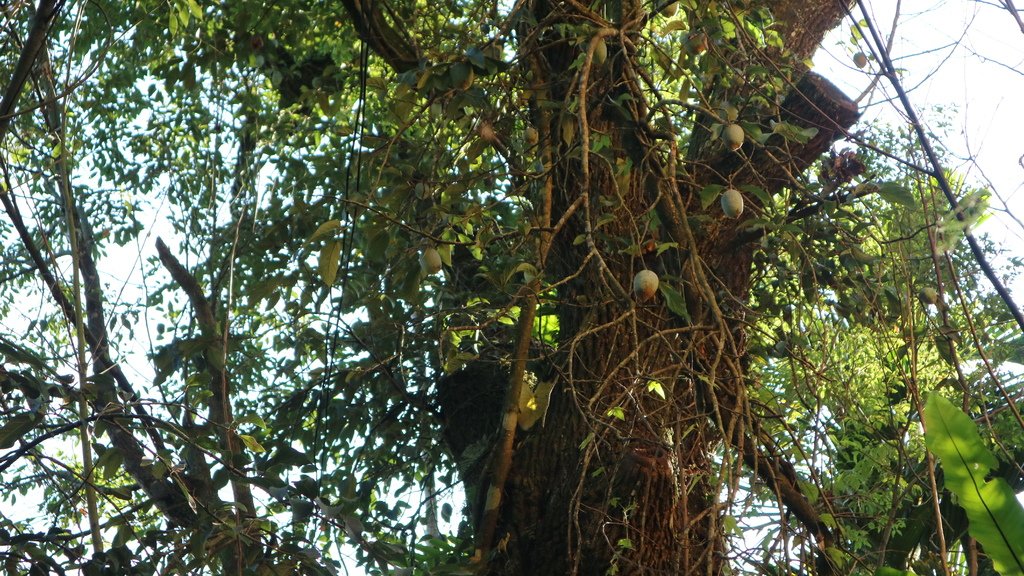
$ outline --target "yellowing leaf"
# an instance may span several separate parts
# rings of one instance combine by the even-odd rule
[[[650,380],[647,385],[647,390],[654,393],[663,399],[666,399],[666,395],[663,387],[661,383],[655,380]]]
[[[449,267],[453,267],[452,260],[452,250],[453,246],[450,244],[441,244],[436,248],[441,258],[443,264]]]
[[[187,5],[190,12],[193,17],[200,21],[204,20],[203,19],[203,13],[202,9],[198,3],[194,0],[187,0]]]
[[[333,241],[325,244],[321,249],[319,257],[319,273],[324,283],[328,286],[332,286],[336,278],[340,262],[340,257],[341,245],[340,241]]]
[[[315,232],[311,235],[307,241],[309,243],[325,237],[329,235],[333,231],[340,228],[341,224],[340,220],[334,219],[325,222],[319,226]]]
[[[417,90],[422,90],[426,85],[431,76],[432,72],[432,68],[426,68],[422,73],[417,80],[416,86]]]
[[[660,30],[660,34],[665,35],[675,31],[684,30],[687,28],[687,21],[680,19],[672,20],[665,24]]]
[[[570,117],[565,117],[561,123],[561,136],[563,141],[566,145],[570,145],[574,140],[576,128],[576,123],[574,118]]]
[[[239,437],[247,449],[253,452],[262,453],[266,451],[264,447],[251,435],[240,434]]]
[[[524,385],[519,399],[520,414],[518,423],[521,430],[528,431],[539,420],[543,418],[546,414],[550,399],[550,396],[554,385],[554,381],[549,382],[538,382],[534,390],[530,390],[529,386]]]

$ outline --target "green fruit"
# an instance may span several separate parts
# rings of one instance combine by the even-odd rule
[[[857,52],[853,57],[853,61],[857,68],[863,68],[868,64],[868,59],[866,55],[862,52]]]
[[[722,209],[725,215],[730,218],[735,218],[742,214],[744,206],[744,201],[740,192],[732,187],[724,191],[720,199]]]
[[[659,283],[659,279],[656,273],[647,269],[639,271],[634,277],[633,282],[633,289],[635,297],[640,301],[646,301],[653,297],[657,291]]]
[[[934,305],[938,303],[939,299],[938,291],[931,287],[924,287],[919,290],[918,296],[921,302],[926,305]]]
[[[608,55],[608,49],[604,38],[600,38],[596,44],[593,56],[593,60],[597,65],[602,65],[606,62]]]
[[[431,275],[439,272],[442,268],[442,261],[439,252],[434,247],[426,247],[421,253],[419,257],[419,264],[422,271],[427,275]]]
[[[736,150],[740,148],[744,141],[745,135],[742,127],[734,123],[725,126],[722,131],[722,138],[731,150]]]

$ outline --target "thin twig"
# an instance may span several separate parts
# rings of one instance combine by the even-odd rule
[[[902,85],[888,53],[885,49],[874,24],[867,16],[867,12],[862,0],[858,0],[858,5],[865,17],[866,25],[878,49],[877,53],[883,65],[883,73],[888,79],[898,95],[905,112],[932,167],[932,173],[958,221],[965,222],[967,217],[959,209],[959,204],[948,181],[940,159],[933,148],[931,142]],[[964,233],[974,258],[1015,320],[1022,334],[1024,331],[1024,316],[1013,300],[1010,294],[989,263],[979,243],[969,229],[965,226]]]

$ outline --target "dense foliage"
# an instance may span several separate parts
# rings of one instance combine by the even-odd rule
[[[375,573],[816,573],[1019,574],[1022,550],[984,540],[1020,514],[1016,503],[963,494],[972,464],[982,462],[1003,496],[1024,490],[1024,426],[1017,405],[1024,334],[963,238],[985,215],[987,192],[931,159],[914,126],[870,126],[851,134],[857,108],[806,66],[813,49],[847,12],[809,19],[800,2],[515,2],[256,2],[45,2],[3,6],[0,256],[0,554],[8,574]],[[898,77],[863,20],[853,25],[849,53],[875,50],[868,68]],[[922,429],[928,397],[949,399],[945,432]],[[958,466],[950,455],[960,436],[980,447]],[[634,274],[657,272],[658,288],[635,295]],[[737,190],[743,211],[721,199]]]

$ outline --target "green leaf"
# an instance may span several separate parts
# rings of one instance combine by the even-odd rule
[[[101,470],[105,478],[110,479],[114,477],[118,472],[123,461],[123,454],[120,449],[111,447],[105,450],[96,462],[95,467]]]
[[[657,244],[655,254],[656,256],[660,256],[664,251],[674,248],[678,248],[679,244],[676,242],[663,242]]]
[[[889,567],[880,567],[875,571],[875,576],[916,576],[915,572],[901,570]]]
[[[956,366],[956,359],[954,354],[955,348],[954,340],[942,335],[936,335],[933,339],[936,348],[940,356],[945,362],[951,366]]]
[[[471,47],[466,51],[465,55],[472,65],[480,69],[485,69],[485,60],[483,52],[478,47]]]
[[[682,19],[674,19],[676,20],[671,20],[664,25],[660,31],[660,34],[666,35],[674,31],[683,30],[687,29],[687,22]]]
[[[663,387],[661,383],[656,380],[649,380],[647,386],[647,391],[652,392],[657,395],[662,399],[666,399],[666,395]]]
[[[306,243],[310,243],[327,236],[332,232],[341,227],[341,220],[333,219],[325,222],[319,226],[315,232],[311,235]]]
[[[685,300],[681,293],[674,288],[667,282],[660,282],[658,288],[664,298],[666,304],[671,311],[679,317],[689,323],[691,320]]]
[[[771,197],[768,192],[759,186],[751,185],[742,185],[737,188],[741,191],[751,195],[758,199],[758,201],[764,206],[771,204]]]
[[[795,125],[784,122],[775,122],[772,127],[774,133],[778,134],[787,140],[796,142],[801,144],[805,144],[818,133],[818,129],[813,127],[805,129]]]
[[[286,467],[303,466],[312,462],[310,458],[304,453],[290,446],[285,445],[277,449],[274,454],[268,461],[268,466],[273,465],[281,465]]]
[[[725,186],[714,184],[710,184],[702,188],[699,194],[702,208],[706,209],[719,199],[722,191],[725,190]]]
[[[42,358],[26,348],[20,346],[11,341],[0,336],[0,355],[6,357],[8,361],[25,364],[37,369],[45,370],[53,375],[53,372]]]
[[[912,194],[907,188],[900,184],[895,182],[886,182],[879,185],[878,194],[887,201],[894,204],[899,204],[911,208],[916,207],[916,202]]]
[[[36,415],[31,412],[22,412],[10,418],[0,429],[0,449],[4,449],[12,447],[16,442],[35,427],[36,419]]]
[[[452,250],[453,246],[450,244],[442,244],[437,246],[438,253],[441,258],[443,264],[449,268],[453,266],[452,259]]]
[[[617,419],[625,422],[625,410],[621,407],[613,407],[607,411],[606,415]]]
[[[251,435],[239,434],[239,437],[248,450],[258,453],[262,453],[266,451],[264,447]]]
[[[253,424],[259,427],[264,430],[268,429],[266,422],[259,416],[255,414],[250,414],[234,419],[234,425],[247,424]]]
[[[926,429],[925,436],[926,445],[941,461],[945,487],[954,493],[968,517],[970,534],[983,546],[996,568],[1003,576],[1024,574],[1024,510],[1008,483],[1002,478],[985,480],[989,473],[998,466],[998,461],[984,444],[973,421],[967,415],[938,393],[930,393],[927,399],[923,414]]]

